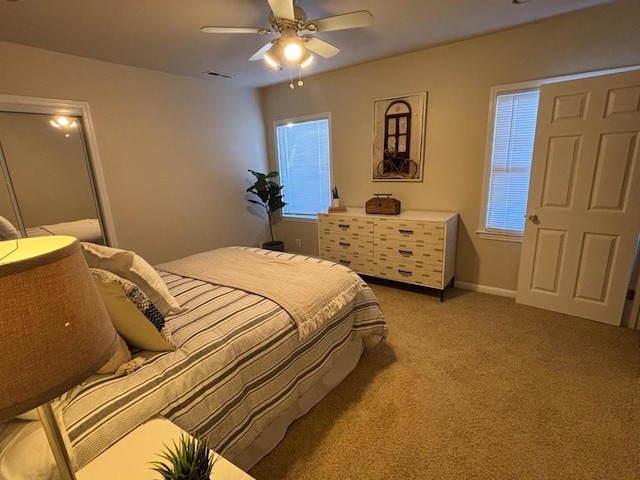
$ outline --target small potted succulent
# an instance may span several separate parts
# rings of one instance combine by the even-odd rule
[[[332,189],[332,202],[331,206],[334,207],[340,207],[340,199],[337,187],[335,185]]]
[[[256,196],[259,200],[248,198],[249,202],[262,206],[265,210],[268,216],[271,241],[263,242],[263,248],[273,250],[284,251],[284,242],[280,241],[274,240],[272,224],[273,220],[273,215],[279,210],[283,208],[286,204],[283,200],[282,190],[283,186],[276,183],[272,179],[278,177],[279,174],[276,170],[266,174],[248,169],[256,178],[256,182],[245,191]]]
[[[182,434],[178,440],[173,442],[173,448],[166,447],[167,450],[158,454],[166,461],[151,462],[152,469],[161,475],[163,480],[209,480],[214,465],[217,459],[214,459],[214,452],[209,448],[205,439],[198,439],[186,434]]]

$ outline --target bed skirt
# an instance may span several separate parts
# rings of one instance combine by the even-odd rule
[[[246,472],[274,449],[280,441],[284,438],[288,428],[295,420],[303,416],[308,412],[351,373],[357,365],[364,349],[363,338],[359,337],[351,340],[340,354],[332,368],[312,387],[306,392],[290,407],[272,422],[256,439],[253,443],[236,457],[227,459]]]

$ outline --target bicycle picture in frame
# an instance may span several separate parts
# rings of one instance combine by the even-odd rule
[[[427,92],[422,92],[404,96],[382,99],[374,101],[374,117],[372,177],[373,181],[410,181],[417,182],[422,181]]]

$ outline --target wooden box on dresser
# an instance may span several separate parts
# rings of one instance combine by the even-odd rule
[[[458,213],[445,212],[408,210],[396,215],[367,214],[364,208],[353,208],[349,207],[345,213],[318,213],[318,229],[320,257],[342,264],[361,274],[434,288],[441,291],[440,297],[442,301],[444,289],[454,280]]]

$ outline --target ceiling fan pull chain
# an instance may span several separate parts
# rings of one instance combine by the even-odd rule
[[[296,87],[294,85],[293,82],[293,74],[292,70],[288,70],[290,71],[290,83],[289,85],[292,90]]]
[[[301,78],[301,68],[302,67],[298,66],[298,73],[299,79],[297,83],[298,86],[301,87],[305,84],[304,83]]]

